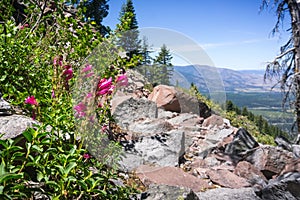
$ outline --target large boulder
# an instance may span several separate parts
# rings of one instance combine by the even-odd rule
[[[136,174],[140,179],[144,185],[148,186],[152,184],[160,185],[165,184],[163,185],[176,186],[183,187],[192,189],[194,192],[198,192],[205,189],[210,188],[210,187],[209,183],[207,179],[201,179],[194,176],[185,172],[181,169],[176,167],[159,167],[144,165],[145,166],[141,166],[136,170]]]
[[[154,88],[152,93],[149,95],[148,99],[156,103],[158,107],[162,107],[163,108],[167,111],[169,111],[181,113],[192,113],[202,117],[206,117],[210,116],[211,112],[207,105],[206,105],[202,102],[201,102],[196,98],[183,92],[176,88],[171,86],[161,85],[159,85]]]
[[[208,170],[206,173],[209,177],[212,182],[223,187],[232,188],[236,188],[249,187],[250,185],[250,184],[246,179],[239,176],[228,170],[224,169],[215,170],[211,169],[213,170]]]
[[[124,129],[127,129],[130,124],[139,119],[148,118],[157,118],[157,107],[155,103],[143,98],[139,99],[129,96],[124,96],[120,95],[122,96],[114,96],[112,102],[113,106],[114,104],[114,110],[113,108],[112,113],[119,126]]]
[[[3,139],[15,138],[23,133],[26,129],[30,127],[34,127],[35,125],[39,125],[39,122],[36,121],[29,117],[21,115],[12,115],[8,116],[1,116],[0,119],[0,134],[2,134],[4,135],[0,138]]]
[[[244,158],[250,153],[257,147],[259,146],[259,145],[246,129],[240,128],[234,136],[233,141],[227,145],[225,149],[225,153],[230,156],[233,162],[236,163]]]
[[[274,180],[270,181],[270,183],[264,188],[256,193],[264,200],[299,200],[300,198],[300,189],[299,191],[300,185],[300,173],[298,172],[290,172],[278,177]]]
[[[286,164],[290,162],[293,158],[293,153],[285,150],[279,147],[269,146],[263,146],[257,149],[244,160],[246,160],[252,164],[262,172],[267,179],[271,179],[275,176],[279,175],[281,171],[285,168]]]
[[[131,147],[124,150],[123,155],[124,155],[122,159],[119,163],[120,167],[123,171],[131,171],[138,167],[139,165],[144,164],[155,164],[161,166],[174,166],[179,165],[179,161],[180,157],[184,154],[185,148],[185,143],[184,132],[180,130],[175,129],[167,132],[154,134],[155,135],[144,136],[139,138],[133,142]]]

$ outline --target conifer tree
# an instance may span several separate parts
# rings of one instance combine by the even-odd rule
[[[141,41],[139,39],[138,23],[136,17],[135,11],[132,0],[127,0],[127,1],[122,7],[120,14],[119,23],[117,26],[117,32],[119,35],[118,45],[121,46],[126,53],[127,56],[131,59],[134,55],[138,55]]]
[[[154,63],[157,70],[157,76],[159,80],[159,83],[162,84],[169,85],[170,83],[170,78],[173,72],[173,66],[171,62],[172,58],[173,58],[170,52],[170,51],[165,44],[163,44],[160,50],[160,51],[156,57]]]
[[[84,15],[86,19],[87,20],[91,20],[95,22],[97,26],[97,28],[101,35],[104,36],[109,33],[109,27],[103,25],[102,22],[104,18],[108,15],[108,11],[109,7],[108,2],[110,0],[88,0],[82,2],[81,7],[84,7],[85,12]]]

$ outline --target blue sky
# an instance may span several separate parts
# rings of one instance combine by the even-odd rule
[[[271,35],[271,31],[276,22],[275,10],[270,9],[259,12],[260,5],[262,0],[187,0],[183,1],[167,0],[133,0],[134,5],[138,22],[139,28],[155,27],[176,32],[192,40],[202,48],[213,62],[216,67],[221,67],[235,69],[264,69],[267,61],[271,61],[279,52],[280,46],[286,42],[288,36],[285,32],[286,26],[279,33],[274,36]],[[119,14],[122,4],[126,2],[125,0],[110,0],[109,3],[110,8],[108,17],[104,19],[104,24],[110,26],[113,30],[118,22]],[[176,57],[172,60],[174,65],[181,65],[190,64]],[[192,63],[195,64],[203,64],[201,63]]]

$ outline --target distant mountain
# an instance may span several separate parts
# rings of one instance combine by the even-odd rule
[[[225,89],[226,92],[263,92],[270,91],[271,88],[276,82],[264,81],[264,70],[242,70],[240,71],[223,68],[217,68],[209,66],[203,65],[189,65],[187,66],[174,66],[174,72],[172,82],[175,85],[179,85],[186,88],[190,86],[191,83],[193,83],[199,88],[201,92],[206,93],[208,92]]]

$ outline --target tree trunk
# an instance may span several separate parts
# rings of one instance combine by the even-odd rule
[[[293,41],[295,49],[294,56],[294,83],[293,81],[295,92],[295,103],[296,121],[296,125],[298,134],[298,138],[300,134],[300,76],[299,72],[300,66],[300,19],[300,0],[285,0],[288,6],[290,12],[291,18],[292,31],[293,37]]]

